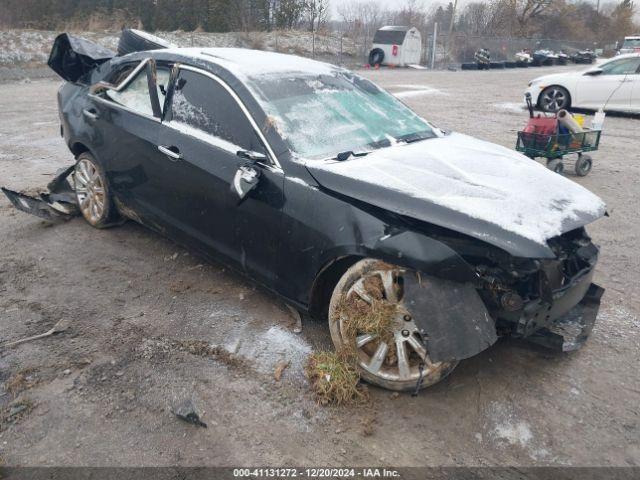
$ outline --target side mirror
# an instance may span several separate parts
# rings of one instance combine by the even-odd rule
[[[603,72],[604,71],[600,68],[595,68],[585,72],[584,75],[593,76],[601,75]]]
[[[239,157],[248,160],[252,162],[257,162],[266,163],[268,159],[266,155],[258,152],[250,151],[246,150],[242,150],[235,153]]]
[[[232,192],[238,196],[238,204],[242,202],[253,189],[258,185],[260,178],[260,171],[252,163],[248,163],[239,167],[235,174],[231,187]]]

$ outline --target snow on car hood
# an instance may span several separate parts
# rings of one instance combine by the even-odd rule
[[[460,134],[454,133],[446,136],[374,151],[365,157],[353,158],[343,162],[333,161],[311,161],[305,164],[318,183],[325,188],[391,211],[469,235],[504,249],[515,256],[545,258],[554,256],[546,241],[551,238],[589,223],[605,214],[605,205],[601,199],[576,183],[549,170],[537,162],[506,148]]]

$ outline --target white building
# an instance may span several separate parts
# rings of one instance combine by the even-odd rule
[[[370,55],[370,63],[384,65],[403,66],[419,64],[421,60],[422,48],[422,42],[421,35],[418,29],[414,27],[402,26],[386,26],[379,29],[374,36],[372,49]],[[380,50],[384,54],[380,62]]]

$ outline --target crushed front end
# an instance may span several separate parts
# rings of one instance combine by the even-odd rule
[[[582,227],[549,240],[548,244],[556,256],[552,259],[520,259],[505,255],[496,254],[479,262],[478,258],[474,263],[481,280],[479,292],[494,320],[499,334],[527,339],[554,349],[569,351],[578,349],[587,338],[595,322],[601,299],[604,290],[592,282],[599,251]]]

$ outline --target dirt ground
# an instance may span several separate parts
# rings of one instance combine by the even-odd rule
[[[314,404],[301,371],[307,353],[330,344],[327,325],[305,319],[303,334],[293,333],[294,323],[281,301],[219,265],[206,264],[178,246],[133,223],[102,231],[92,229],[79,218],[55,227],[13,209],[6,198],[0,198],[0,342],[44,332],[61,319],[69,319],[72,327],[64,334],[0,351],[0,456],[9,465],[119,466],[184,465],[448,466],[525,465],[634,466],[640,465],[640,258],[638,254],[640,162],[639,118],[607,117],[601,151],[596,153],[594,171],[586,178],[569,177],[597,193],[608,203],[610,215],[589,228],[602,250],[596,281],[607,289],[598,322],[587,345],[579,352],[561,356],[523,342],[503,341],[476,357],[462,362],[449,378],[415,398],[371,388],[372,406],[328,409]],[[518,128],[527,120],[520,96],[529,80],[543,71],[531,69],[483,72],[373,71],[363,73],[392,91],[436,125],[513,147]],[[11,80],[0,88],[0,185],[31,191],[46,184],[57,169],[73,161],[59,135],[55,95],[60,82],[46,79],[27,82]],[[172,404],[191,398],[209,428],[199,428],[180,421],[171,413]],[[231,355],[212,357],[196,355],[184,346],[201,340],[225,348]],[[7,420],[9,403],[21,400],[27,409]],[[281,360],[292,362],[277,383],[272,374]]]

